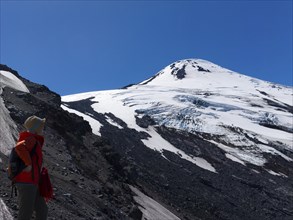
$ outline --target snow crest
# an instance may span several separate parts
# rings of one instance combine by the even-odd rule
[[[7,71],[0,71],[0,94],[2,89],[2,88],[8,86],[6,87],[10,87],[16,90],[29,93],[29,91],[28,89],[23,82],[19,79],[13,74]]]

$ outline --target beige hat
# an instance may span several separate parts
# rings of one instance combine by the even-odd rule
[[[36,116],[29,116],[31,117],[27,118],[24,124],[24,126],[29,132],[34,133],[41,135],[42,134],[46,119],[42,119]]]

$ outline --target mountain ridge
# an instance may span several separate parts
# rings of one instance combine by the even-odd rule
[[[198,77],[202,75],[211,75],[214,77],[218,77],[222,74],[231,75],[235,75],[241,78],[241,77],[246,78],[253,82],[257,83],[259,81],[268,83],[275,86],[279,85],[284,87],[288,87],[290,86],[285,86],[275,83],[270,82],[255,78],[256,77],[247,76],[238,73],[225,68],[206,60],[200,59],[183,59],[185,60],[180,60],[172,63],[161,70],[156,74],[148,79],[137,84],[147,84],[162,75],[171,75],[175,77],[173,79],[180,81],[180,80],[188,78],[189,80]],[[196,89],[197,84],[195,84],[191,88]],[[222,83],[225,83],[224,79],[219,81]],[[213,78],[206,78],[210,80],[213,80]],[[177,87],[181,85],[183,84],[177,84]],[[162,84],[162,79],[161,82]],[[214,85],[216,84],[211,84]]]

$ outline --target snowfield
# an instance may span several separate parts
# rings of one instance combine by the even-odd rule
[[[193,133],[204,133],[218,136],[220,141],[209,140],[223,150],[227,152],[226,157],[242,165],[249,163],[262,167],[266,162],[264,153],[281,156],[288,161],[292,161],[293,159],[286,156],[272,146],[281,144],[283,148],[293,152],[293,142],[292,138],[293,126],[293,117],[292,113],[293,99],[292,88],[264,81],[234,72],[204,60],[191,59],[178,61],[166,67],[153,77],[138,84],[124,89],[92,92],[72,95],[61,97],[64,103],[63,108],[71,112],[77,111],[68,108],[66,103],[75,102],[88,99],[92,102],[91,108],[95,111],[102,114],[111,113],[126,123],[129,128],[148,133],[150,137],[142,140],[146,147],[162,152],[166,150],[178,154],[181,158],[189,161],[202,168],[212,172],[218,172],[206,159],[193,157],[164,140],[156,131],[156,125],[168,127]],[[148,114],[157,124],[144,129],[136,124],[136,117],[140,118]],[[88,113],[82,112],[84,119],[89,121],[95,133],[99,135],[99,130],[102,125]],[[259,140],[260,144],[256,144],[255,140]]]

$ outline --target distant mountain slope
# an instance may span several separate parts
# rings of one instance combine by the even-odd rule
[[[170,65],[151,78],[137,85],[133,85],[125,90],[119,90],[96,92],[66,96],[62,98],[64,105],[73,106],[69,103],[81,100],[87,100],[88,107],[99,113],[111,113],[126,123],[129,128],[148,133],[150,137],[142,141],[150,148],[160,150],[164,149],[159,143],[158,147],[156,143],[164,142],[154,129],[140,127],[137,123],[137,118],[148,116],[154,121],[155,125],[168,127],[193,133],[201,133],[217,136],[217,146],[226,151],[230,158],[237,159],[243,163],[251,163],[257,165],[262,165],[267,161],[263,155],[267,153],[282,156],[285,160],[292,161],[292,158],[287,157],[278,150],[269,146],[279,142],[283,144],[277,144],[284,150],[292,151],[292,115],[293,109],[292,88],[277,85],[235,73],[204,60],[183,60]],[[91,112],[87,112],[87,109],[82,109],[81,113],[87,113],[86,120],[93,124],[92,128],[99,134],[97,129],[104,125],[99,120],[95,121],[91,116]],[[193,161],[186,153],[165,142],[165,148],[173,152],[179,152],[184,158]],[[115,125],[114,120],[108,119],[107,122]],[[233,144],[234,148],[228,146]],[[211,138],[211,142],[215,143]]]
[[[292,141],[293,131],[293,109],[292,88],[260,80],[234,72],[207,61],[195,59],[177,61],[168,66],[152,77],[138,84],[122,89],[92,92],[72,95],[62,97],[63,109],[81,116],[90,123],[94,133],[107,138],[120,155],[131,164],[134,170],[132,174],[140,186],[153,197],[164,203],[180,217],[194,219],[289,219],[293,217],[292,208],[293,190],[289,187],[293,182],[293,145]]]

